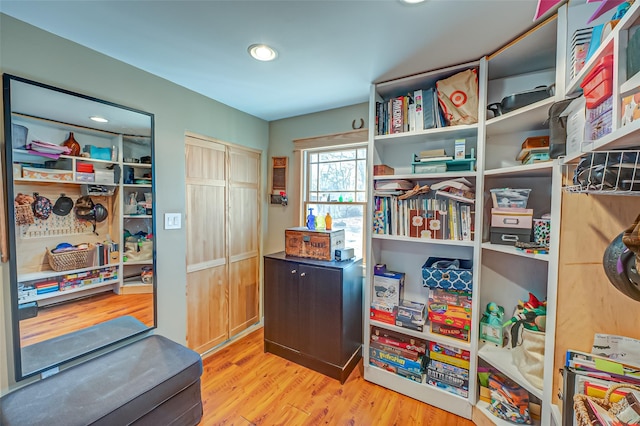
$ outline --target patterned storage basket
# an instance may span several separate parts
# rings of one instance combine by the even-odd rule
[[[423,286],[433,289],[456,290],[471,292],[473,285],[472,260],[453,259],[429,257],[422,268]],[[448,268],[446,269],[431,266],[440,261],[456,261],[460,264],[457,269]]]
[[[47,257],[49,264],[53,270],[57,272],[85,268],[91,266],[93,262],[94,247],[90,245],[87,249],[82,249],[58,253],[52,253],[51,250],[47,249]]]

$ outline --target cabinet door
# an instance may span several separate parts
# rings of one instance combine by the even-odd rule
[[[340,270],[303,265],[300,267],[299,300],[300,315],[299,320],[301,330],[300,341],[300,351],[317,359],[338,365],[341,363],[340,355],[342,347],[342,274]]]
[[[265,339],[289,348],[299,349],[298,338],[301,325],[298,319],[298,293],[299,263],[264,258],[264,331]]]
[[[260,260],[259,241],[260,219],[259,199],[260,167],[260,154],[234,147],[229,149],[229,159],[230,163],[229,172],[229,248],[229,337],[236,335],[259,321],[259,266]]]

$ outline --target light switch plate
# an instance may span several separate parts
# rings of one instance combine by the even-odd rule
[[[181,227],[181,214],[179,213],[165,213],[164,218],[164,229],[180,229]]]

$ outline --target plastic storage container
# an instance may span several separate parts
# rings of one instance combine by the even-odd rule
[[[595,108],[612,95],[613,77],[613,55],[607,55],[598,61],[594,68],[587,74],[580,85],[583,90],[586,101],[587,108]]]

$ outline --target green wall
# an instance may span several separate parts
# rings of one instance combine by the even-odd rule
[[[155,114],[156,171],[157,243],[158,333],[181,343],[185,343],[186,317],[185,229],[166,231],[162,229],[162,219],[165,212],[185,212],[184,133],[190,131],[263,151],[263,182],[266,188],[266,155],[269,138],[269,123],[126,64],[2,14],[0,14],[0,72],[19,76],[145,111]],[[0,302],[0,395],[14,387],[11,337],[8,265],[3,263],[0,267],[1,287]],[[268,222],[263,218],[263,235]]]
[[[299,221],[300,213],[297,208],[300,203],[300,197],[290,189],[300,177],[295,175],[294,169],[293,140],[312,137],[352,131],[352,124],[355,119],[356,126],[360,127],[360,119],[364,120],[364,129],[368,128],[368,103],[349,106],[270,122],[269,135],[269,148],[268,152],[269,160],[274,156],[287,156],[289,160],[289,173],[287,185],[289,205],[285,207],[278,205],[268,205],[268,230],[263,243],[265,254],[281,251],[285,249],[285,239],[284,232],[286,228],[304,225]]]

